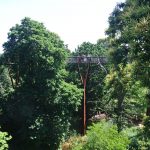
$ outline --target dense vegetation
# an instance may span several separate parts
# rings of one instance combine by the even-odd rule
[[[108,19],[109,23],[109,27],[106,31],[107,39],[99,39],[95,45],[89,42],[83,42],[74,52],[70,52],[67,47],[57,34],[49,31],[45,28],[43,24],[26,17],[18,24],[11,28],[8,34],[8,40],[3,44],[4,52],[0,57],[0,125],[1,129],[0,136],[0,149],[8,150],[8,144],[10,150],[54,150],[61,149],[61,144],[63,149],[82,150],[82,149],[89,150],[123,150],[127,149],[132,150],[150,150],[150,54],[150,4],[149,0],[128,0],[124,3],[118,4]],[[67,64],[67,56],[77,56],[79,55],[106,56],[109,60],[104,69],[98,64],[90,64],[89,75],[87,79],[87,116],[88,130],[86,135],[82,137],[76,135],[82,133],[83,95],[83,86],[80,80],[80,76],[78,72],[78,66],[74,64]],[[99,112],[106,115],[105,121],[91,125],[91,118]],[[81,64],[80,70],[83,74],[88,66]]]
[[[4,64],[10,63],[6,68],[3,66],[1,75],[2,81],[2,88],[7,91],[2,93],[1,107],[2,113],[0,122],[2,129],[6,131],[12,135],[12,139],[10,143],[10,149],[50,149],[57,149],[62,138],[66,136],[69,130],[73,112],[78,110],[78,105],[79,107],[82,95],[82,90],[78,89],[74,84],[65,82],[68,73],[65,69],[65,58],[67,57],[68,53],[63,43],[58,36],[54,33],[47,31],[43,25],[44,24],[39,23],[28,18],[22,19],[21,25],[17,25],[11,29],[8,35],[8,41],[4,45],[4,53],[2,57]],[[9,74],[10,79],[8,76],[4,76],[4,73]]]
[[[129,140],[127,134],[126,134],[123,132],[118,132],[117,130],[117,126],[114,125],[110,122],[102,122],[98,124],[94,124],[92,127],[91,125],[89,129],[87,132],[87,136],[82,137],[78,136],[79,137],[73,137],[69,139],[68,144],[70,144],[71,149],[76,150],[112,150],[126,150],[129,144]],[[62,146],[64,147],[66,143]]]

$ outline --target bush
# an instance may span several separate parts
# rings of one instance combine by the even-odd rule
[[[87,137],[85,136],[74,136],[72,137],[66,142],[62,145],[62,150],[83,150],[83,147],[86,142]]]
[[[71,142],[70,143],[71,148],[68,150],[126,150],[128,146],[129,142],[129,140],[126,134],[122,132],[118,133],[117,128],[116,126],[111,123],[107,122],[100,122],[102,123],[93,124],[89,129],[86,136],[82,137],[73,138]]]
[[[118,127],[114,125],[111,123],[107,122],[103,122],[101,123],[95,124],[89,128],[89,131],[87,133],[87,141],[85,145],[84,144],[84,149],[89,150],[126,150],[129,143],[128,137],[122,132],[118,133],[117,128]]]
[[[8,150],[8,145],[7,140],[8,142],[11,138],[11,136],[8,136],[7,132],[1,132],[0,130],[0,150]]]

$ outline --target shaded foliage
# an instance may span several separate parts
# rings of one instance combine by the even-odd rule
[[[66,57],[68,53],[66,50],[62,40],[60,39],[58,35],[47,30],[42,23],[39,23],[30,19],[31,18],[26,18],[21,21],[21,24],[11,28],[8,34],[8,41],[4,43],[4,61],[6,65],[6,63],[13,64],[8,66],[9,70],[9,75],[13,83],[14,92],[9,93],[7,101],[3,106],[2,110],[3,112],[1,122],[2,128],[9,132],[13,138],[10,144],[10,149],[46,149],[57,149],[61,140],[71,131],[69,130],[72,113],[77,110],[80,103],[80,99],[82,95],[81,90],[74,85],[70,83],[65,82],[65,78],[67,77],[67,73],[64,68],[65,64]]]
[[[121,130],[125,124],[132,125],[129,123],[139,123],[143,117],[146,112],[146,106],[147,108],[147,115],[149,115],[149,76],[149,64],[150,66],[149,57],[149,51],[148,47],[149,43],[149,15],[150,9],[149,2],[144,0],[140,1],[131,0],[127,0],[125,3],[121,3],[117,5],[109,18],[109,27],[106,33],[111,45],[111,49],[109,50],[110,56],[112,63],[112,68],[109,75],[107,76],[106,81],[107,82],[105,91],[106,91],[105,99],[108,103],[109,108],[108,112],[112,113],[113,111],[116,115],[116,119],[118,126]],[[138,114],[139,108],[143,113],[140,115],[134,115]],[[134,107],[134,112],[133,109],[133,104],[140,107]],[[127,116],[127,124],[123,123],[126,119]],[[115,107],[111,107],[113,104],[117,105]]]

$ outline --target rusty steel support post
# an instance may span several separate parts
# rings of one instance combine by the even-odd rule
[[[82,55],[78,56],[68,57],[68,59],[67,63],[79,64],[78,65],[78,71],[80,75],[81,83],[83,84],[84,88],[84,98],[82,104],[83,108],[82,123],[83,124],[82,127],[82,134],[84,135],[86,134],[87,120],[86,115],[87,117],[86,106],[86,88],[88,75],[90,64],[96,64],[100,65],[101,68],[106,72],[107,72],[105,68],[103,67],[103,63],[104,65],[107,61],[107,58],[103,56],[99,57],[100,56],[89,56]],[[86,65],[86,70],[84,67],[84,73],[83,70],[81,70],[80,64],[86,64],[85,67]]]

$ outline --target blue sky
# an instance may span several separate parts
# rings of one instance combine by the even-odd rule
[[[80,44],[85,41],[89,41],[95,43],[100,38],[105,37],[105,31],[108,26],[108,18],[111,13],[118,2],[123,2],[126,0],[0,0],[0,22],[1,20],[0,27],[0,52],[2,52],[2,45],[7,39],[7,34],[9,31],[9,29],[17,23],[21,23],[19,21],[25,17],[29,17],[40,22],[43,22],[47,29],[58,34],[61,38],[69,47],[72,51]]]

